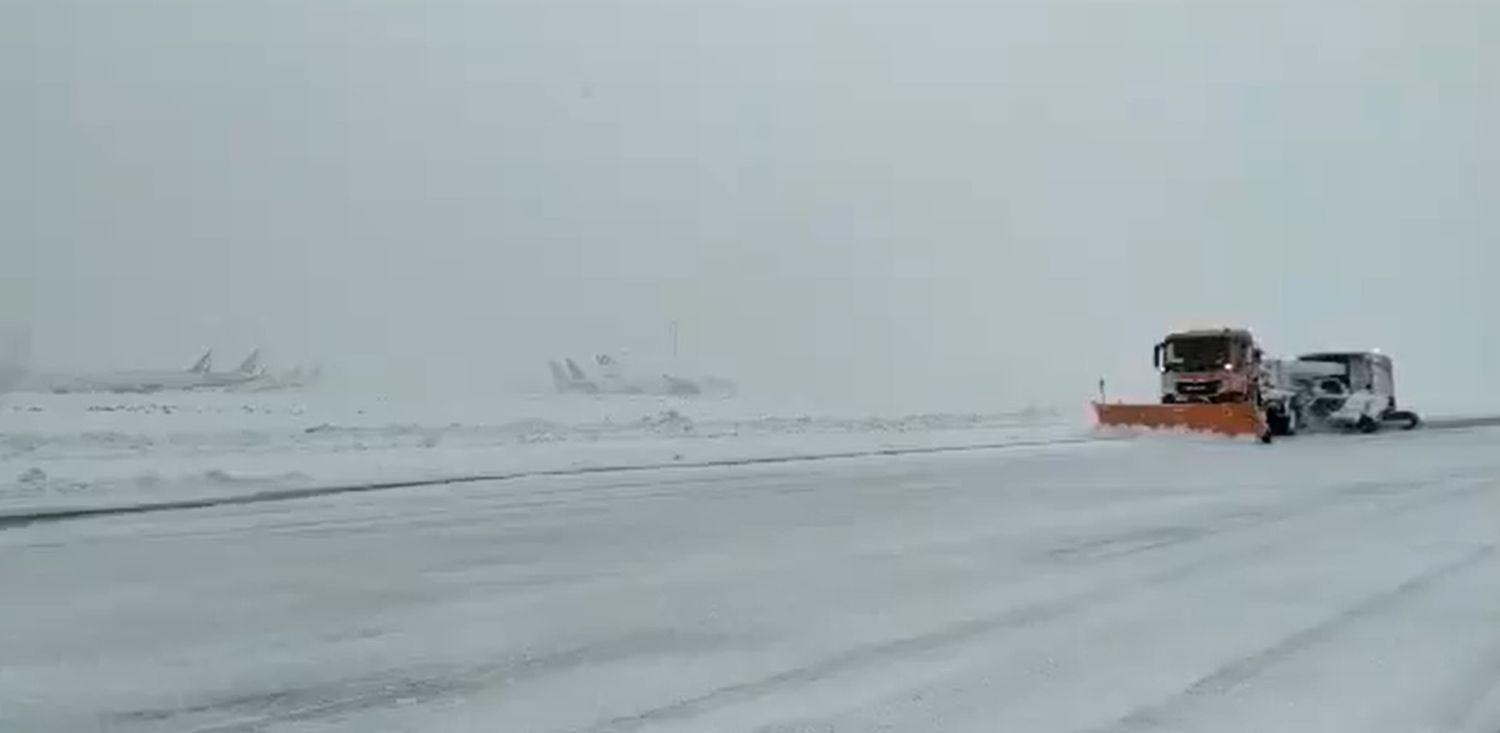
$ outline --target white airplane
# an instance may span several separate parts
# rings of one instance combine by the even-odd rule
[[[560,393],[627,395],[700,396],[707,394],[733,394],[734,385],[726,380],[711,378],[691,379],[664,373],[655,378],[633,378],[624,375],[618,359],[607,354],[595,356],[595,363],[599,371],[599,378],[590,377],[579,364],[569,357],[562,362],[550,361],[549,366],[555,390]]]
[[[47,392],[58,394],[81,393],[133,393],[146,394],[167,391],[186,391],[230,387],[251,382],[262,377],[266,371],[260,360],[260,350],[256,349],[234,371],[217,372],[212,369],[212,350],[205,352],[189,369],[180,371],[162,370],[131,370],[86,374],[57,374],[35,373],[23,375],[15,387],[18,391]]]

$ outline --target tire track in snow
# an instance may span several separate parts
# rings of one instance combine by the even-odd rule
[[[925,653],[973,641],[988,635],[1049,622],[1087,611],[1095,605],[1168,584],[1220,567],[1221,562],[1239,557],[1254,556],[1285,541],[1279,537],[1250,545],[1202,554],[1190,560],[1139,576],[1122,578],[1082,592],[1027,604],[977,619],[951,624],[931,632],[855,648],[814,663],[761,678],[716,688],[699,695],[578,729],[576,733],[626,733],[667,721],[686,721],[737,703],[763,698],[790,686],[804,686],[886,660]],[[1298,504],[1307,510],[1256,515],[1255,521],[1236,524],[1197,536],[1199,540],[1272,525],[1315,515],[1329,508],[1380,508],[1382,516],[1392,516],[1488,490],[1488,483],[1478,483],[1436,494],[1424,494],[1412,502],[1406,493],[1378,492],[1374,495],[1402,498],[1392,506],[1373,507],[1366,503],[1332,503]],[[1465,558],[1452,572],[1485,559],[1496,548],[1489,546]],[[1360,483],[1339,494],[1367,499],[1373,495]],[[1439,579],[1440,573],[1416,586],[1415,590]],[[1413,492],[1429,488],[1424,484],[1407,485]],[[1167,543],[1160,547],[1178,547],[1181,543]]]
[[[1491,558],[1495,553],[1496,545],[1485,545],[1449,562],[1423,572],[1394,587],[1370,596],[1340,612],[1254,653],[1231,661],[1195,681],[1170,698],[1134,711],[1093,733],[1128,733],[1158,728],[1171,723],[1173,715],[1204,700],[1226,695],[1276,664],[1335,635],[1350,623],[1387,611],[1411,597]]]
[[[1116,558],[1163,549],[1207,539],[1226,532],[1263,526],[1345,505],[1348,499],[1416,496],[1416,504],[1425,504],[1429,496],[1419,493],[1455,481],[1450,478],[1440,481],[1362,481],[1336,486],[1324,491],[1287,497],[1275,504],[1215,510],[1194,516],[1191,525],[1175,524],[1134,528],[1121,532],[1104,533],[1035,550],[1037,559],[1060,563],[1074,563]],[[1485,489],[1488,477],[1464,477],[1462,488],[1448,490],[1462,495]]]
[[[307,723],[368,710],[436,702],[492,688],[497,684],[512,684],[576,668],[613,662],[643,653],[701,653],[719,643],[719,639],[671,630],[653,630],[582,646],[539,653],[523,652],[492,663],[465,667],[445,666],[418,670],[392,670],[381,674],[308,686],[238,695],[181,707],[132,710],[111,715],[112,729],[168,724],[197,733],[252,733],[282,723]]]
[[[1500,647],[1494,647],[1486,656],[1484,665],[1489,673],[1457,696],[1457,701],[1440,724],[1432,728],[1432,733],[1500,733]]]

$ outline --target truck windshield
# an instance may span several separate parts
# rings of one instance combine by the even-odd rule
[[[1165,349],[1163,365],[1167,371],[1206,371],[1219,369],[1224,365],[1233,362],[1233,353],[1231,341],[1221,338],[1192,338],[1168,341],[1165,345]]]

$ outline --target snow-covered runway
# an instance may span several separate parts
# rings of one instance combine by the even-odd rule
[[[536,478],[57,522],[0,531],[0,731],[242,731],[1417,731],[1500,730],[1500,430],[1480,429],[1378,435],[1309,437],[1265,447],[1242,442],[1165,438],[952,454]]]

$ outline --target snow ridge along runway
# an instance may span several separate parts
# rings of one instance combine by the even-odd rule
[[[689,462],[601,465],[584,467],[524,470],[509,473],[471,474],[398,481],[264,490],[210,497],[121,504],[106,504],[68,509],[44,509],[0,512],[0,530],[31,524],[106,516],[208,508],[218,506],[304,499],[343,494],[420,488],[482,482],[501,482],[527,478],[586,475],[590,474],[734,467],[803,462],[917,455],[1088,444],[1117,439],[1098,435],[1037,440],[1015,439],[1003,442],[912,447],[898,447],[827,453],[811,452]]]
[[[986,414],[962,413],[881,417],[838,415],[777,417],[745,402],[638,399],[562,399],[466,404],[456,407],[343,403],[331,396],[307,395],[306,402],[282,395],[193,394],[176,396],[67,395],[9,395],[0,402],[0,513],[15,523],[25,517],[58,517],[206,506],[223,502],[264,501],[384,487],[408,487],[521,476],[678,465],[728,465],[743,462],[821,458],[1079,438],[1086,429],[1039,410]]]

